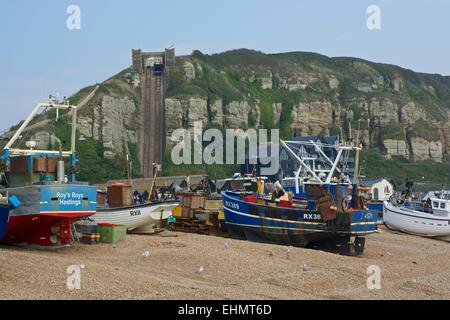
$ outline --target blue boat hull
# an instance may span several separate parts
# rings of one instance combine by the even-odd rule
[[[9,211],[10,209],[8,205],[0,205],[0,240],[2,240],[7,230],[9,217]]]
[[[383,202],[367,202],[366,205],[368,209],[374,211],[378,213],[378,224],[384,224],[383,215]]]
[[[364,210],[356,211],[351,214],[345,213],[338,213],[332,221],[324,222],[319,212],[305,209],[272,207],[265,205],[253,203],[249,203],[241,200],[238,195],[231,192],[223,192],[225,223],[229,232],[238,237],[252,241],[263,242],[304,247],[308,246],[314,243],[325,241],[340,242],[338,238],[341,238],[347,241],[353,236],[360,237],[373,233],[377,230],[377,216],[376,212]]]

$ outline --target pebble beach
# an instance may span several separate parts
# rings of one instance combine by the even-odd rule
[[[166,231],[156,235],[130,235],[124,240],[114,245],[105,244],[91,245],[76,244],[71,247],[54,251],[44,251],[6,246],[0,246],[0,299],[175,299],[244,299],[248,300],[285,299],[450,299],[450,253],[447,242],[397,233],[381,227],[380,232],[367,238],[365,253],[360,257],[345,256],[318,250],[278,246],[211,236]],[[378,266],[381,272],[381,288],[370,290],[367,285],[368,266]],[[67,267],[80,266],[80,289],[68,289],[67,284]]]

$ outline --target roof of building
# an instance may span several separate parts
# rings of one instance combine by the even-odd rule
[[[360,181],[362,185],[363,184],[367,186],[372,186],[377,183],[384,181],[386,181],[390,183],[390,182],[385,179],[385,178],[382,178],[378,179],[363,179]]]

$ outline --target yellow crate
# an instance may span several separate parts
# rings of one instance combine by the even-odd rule
[[[172,215],[175,217],[182,217],[182,207],[180,206],[175,207],[172,211]]]

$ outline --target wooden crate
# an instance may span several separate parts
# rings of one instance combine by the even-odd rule
[[[107,194],[104,192],[97,192],[97,205],[98,207],[102,207],[106,205],[107,203]]]
[[[132,188],[128,185],[124,184],[116,184],[108,187],[107,190],[108,203],[109,207],[113,208],[124,207],[132,206],[133,202]]]
[[[21,158],[12,158],[11,161],[11,173],[28,173],[28,159],[24,157],[19,157]]]
[[[37,158],[33,158],[33,172],[38,173],[43,172],[47,172],[47,162],[45,157],[35,157]]]
[[[50,173],[56,173],[57,171],[57,158],[47,158],[47,172]]]
[[[192,218],[193,216],[193,210],[203,208],[205,207],[205,196],[201,195],[187,193],[183,193],[185,194],[182,194],[182,216],[186,218]]]

